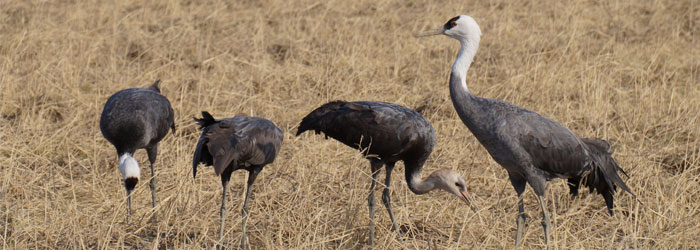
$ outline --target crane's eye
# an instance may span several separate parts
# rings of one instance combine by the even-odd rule
[[[451,23],[450,21],[450,26],[453,27],[454,27],[458,24],[454,21],[452,21]]]
[[[460,183],[456,182],[455,184],[457,187],[461,187],[462,185]]]

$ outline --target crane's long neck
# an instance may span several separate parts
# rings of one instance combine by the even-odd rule
[[[478,48],[479,41],[479,37],[474,37],[469,40],[460,40],[461,46],[457,58],[452,67],[452,71],[450,77],[450,94],[454,107],[462,121],[466,124],[469,129],[473,131],[476,127],[476,122],[479,118],[482,112],[478,105],[478,97],[470,93],[466,83],[466,76]]]
[[[140,169],[137,161],[133,157],[131,153],[124,153],[118,156],[118,161],[119,169],[121,173],[124,180],[131,178],[136,179],[136,180],[140,179]]]
[[[407,184],[410,190],[414,193],[419,195],[427,193],[434,189],[436,189],[438,184],[437,182],[438,180],[431,175],[424,179],[420,178],[422,167],[425,161],[421,161],[417,163],[411,162],[405,162],[405,167]]]

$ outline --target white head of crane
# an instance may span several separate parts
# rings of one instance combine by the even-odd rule
[[[478,47],[482,34],[479,26],[473,18],[467,15],[459,15],[451,19],[442,26],[436,29],[424,31],[416,35],[416,37],[421,37],[437,35],[444,35],[459,41],[461,46],[457,58],[454,63],[452,69],[452,77],[459,81],[464,89],[468,91],[466,84],[466,74],[478,49]]]
[[[132,155],[128,153],[119,156],[118,162],[119,166],[119,170],[123,178],[126,190],[130,194],[133,189],[140,179],[140,168],[138,163]]]

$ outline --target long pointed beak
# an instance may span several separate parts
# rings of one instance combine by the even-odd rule
[[[476,209],[476,205],[473,198],[469,192],[465,189],[466,190],[461,191],[462,200],[475,212],[477,211]]]
[[[445,28],[441,27],[440,28],[424,31],[420,33],[413,35],[418,38],[421,37],[425,37],[430,36],[439,35],[443,34]]]

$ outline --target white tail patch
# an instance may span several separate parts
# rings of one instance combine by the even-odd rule
[[[130,177],[136,177],[134,178],[140,179],[140,168],[137,161],[133,158],[131,154],[125,153],[127,154],[120,155],[118,161],[119,165],[119,169],[122,175],[123,179],[126,179]]]

